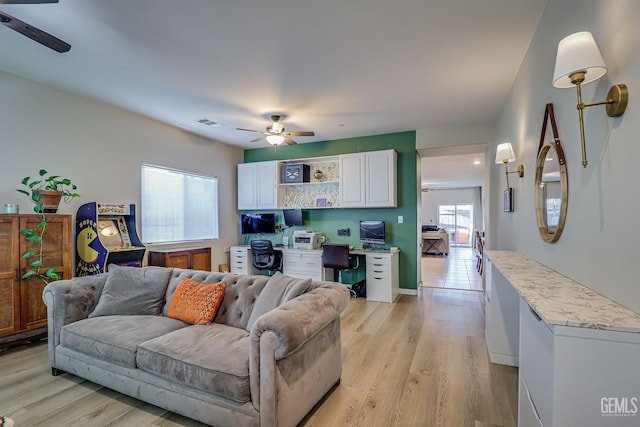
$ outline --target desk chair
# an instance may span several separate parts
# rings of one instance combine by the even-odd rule
[[[274,250],[271,240],[261,239],[251,240],[250,245],[252,253],[252,263],[253,267],[260,271],[261,274],[273,275],[277,271],[282,271],[282,252]]]
[[[322,247],[323,250],[322,255],[323,268],[338,269],[338,282],[342,284],[342,271],[345,270],[357,269],[359,266],[359,260],[357,256],[351,257],[349,253],[349,245],[345,244],[324,244]],[[352,296],[357,297],[356,292],[351,287],[351,285],[346,285],[349,289]],[[351,261],[354,257],[356,261],[355,266],[351,266]]]

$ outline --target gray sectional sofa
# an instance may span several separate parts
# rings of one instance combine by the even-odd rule
[[[341,357],[340,316],[350,301],[345,287],[337,283],[295,279],[279,274],[273,277],[245,275],[156,267],[135,268],[111,266],[109,273],[54,282],[45,287],[43,297],[48,309],[49,357],[54,376],[64,371],[207,424],[217,426],[295,426],[339,382],[342,370]],[[223,301],[211,325],[193,325],[167,316],[168,305],[179,283],[186,278],[202,283],[224,282],[227,286]]]

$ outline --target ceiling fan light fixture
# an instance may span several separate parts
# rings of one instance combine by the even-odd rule
[[[284,126],[282,123],[278,122],[273,122],[271,128],[271,132],[276,133],[282,133],[284,130]]]
[[[280,135],[269,135],[265,137],[268,143],[275,146],[277,145],[281,145],[284,141],[285,140],[284,136]]]

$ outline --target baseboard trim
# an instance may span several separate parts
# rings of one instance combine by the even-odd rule
[[[399,291],[400,294],[417,296],[418,295],[418,291],[413,289],[406,289],[400,288]]]

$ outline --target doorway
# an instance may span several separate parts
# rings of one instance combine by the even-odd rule
[[[471,238],[474,227],[473,205],[469,204],[446,204],[438,206],[438,222],[448,231],[450,244],[452,246],[471,247]]]

